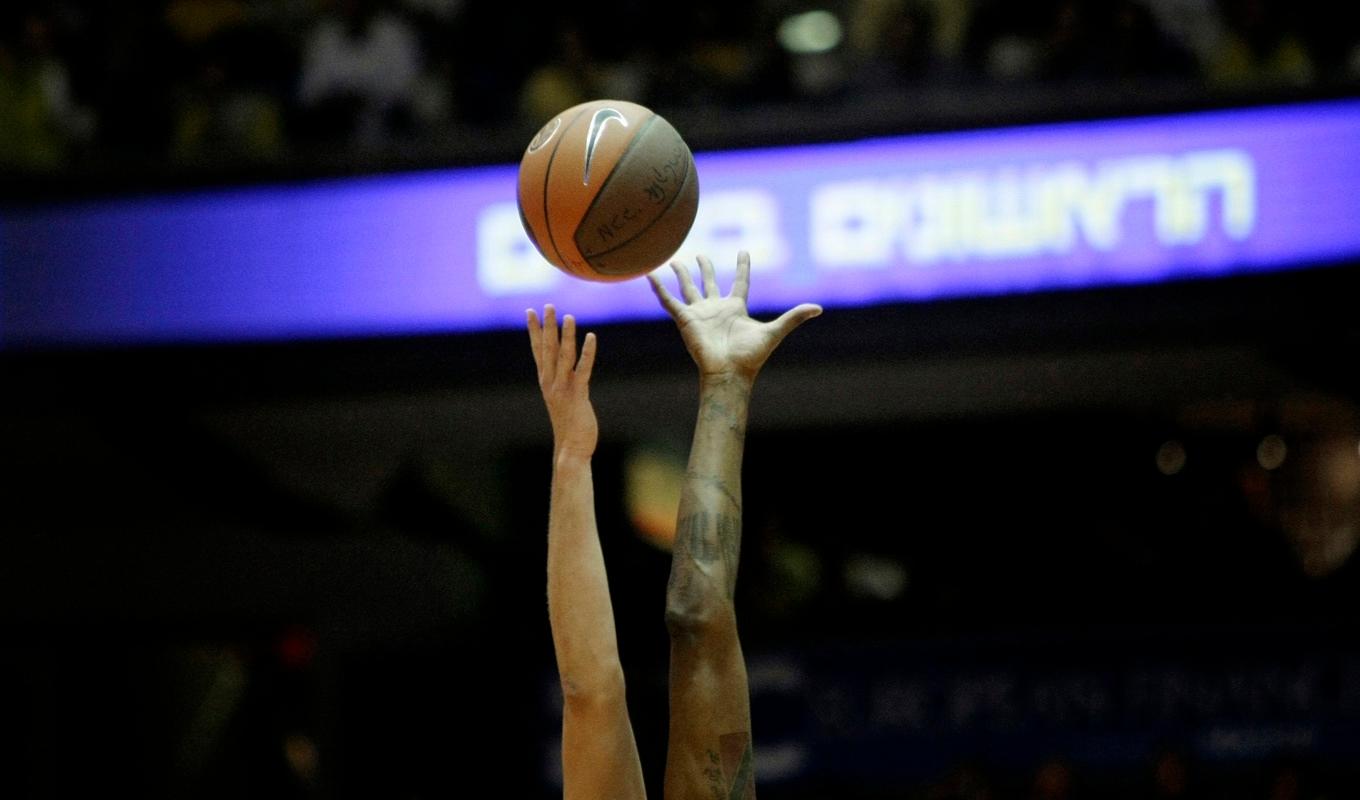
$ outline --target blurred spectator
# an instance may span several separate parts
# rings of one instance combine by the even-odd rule
[[[1141,0],[1156,21],[1158,26],[1180,47],[1192,55],[1200,71],[1204,68],[1224,34],[1223,23],[1218,10],[1218,0]]]
[[[1076,0],[1061,0],[1053,11],[1040,40],[1041,48],[1037,61],[1039,77],[1051,79],[1084,78],[1098,76],[1107,70],[1103,61],[1107,56],[1111,41],[1098,33],[1108,9],[1105,4],[1095,5]]]
[[[197,43],[209,40],[226,30],[240,26],[245,22],[247,11],[245,4],[239,0],[170,0],[166,7],[165,17],[168,28],[179,39],[188,43]]]
[[[915,84],[946,72],[949,61],[937,34],[940,4],[926,0],[860,0],[850,8],[848,43],[857,84],[862,88],[893,88]]]
[[[1191,53],[1164,30],[1147,5],[1139,0],[1114,0],[1110,2],[1089,2],[1085,0],[1060,0],[1021,8],[1007,4],[989,4],[982,0],[969,36],[968,51],[974,70],[998,80],[1116,80],[1145,77],[1194,75],[1196,63]]]
[[[183,77],[173,90],[172,157],[186,162],[212,159],[247,162],[277,159],[284,151],[283,106],[278,87],[271,85],[271,78],[286,67],[269,32],[254,25],[244,4],[230,0],[175,0],[167,8],[165,20],[179,50]]]
[[[87,144],[94,132],[94,116],[89,109],[75,101],[66,64],[56,53],[52,20],[43,13],[32,11],[24,15],[19,22],[0,31],[0,165],[29,170],[51,169],[62,164],[73,148]]]
[[[314,25],[305,42],[298,95],[302,106],[303,135],[311,139],[346,143],[366,149],[380,146],[387,138],[409,131],[414,97],[422,63],[418,37],[412,27],[397,13],[380,8],[376,0],[340,0]]]
[[[1109,4],[1104,29],[1097,38],[1108,42],[1101,62],[1104,74],[1114,79],[1144,76],[1192,76],[1198,67],[1192,52],[1166,31],[1147,5],[1139,0],[1115,0]]]
[[[1036,4],[1018,4],[989,0],[976,0],[965,40],[963,52],[971,72],[979,77],[1000,81],[1019,81],[1037,78],[1040,74],[1043,55],[1042,44],[1047,18],[1051,18],[1053,12],[1052,3]]]
[[[1207,65],[1209,79],[1214,83],[1240,89],[1249,86],[1302,86],[1313,82],[1317,72],[1312,58],[1294,23],[1291,5],[1260,0],[1220,0],[1219,5],[1226,31]]]
[[[699,1],[653,25],[648,7],[617,0],[546,10],[460,0],[178,0],[119,6],[47,0],[37,6],[0,12],[0,161],[15,168],[53,169],[68,165],[122,165],[270,163],[331,153],[325,145],[349,146],[378,157],[415,144],[417,152],[439,152],[480,128],[500,134],[508,124],[535,127],[564,108],[591,98],[616,97],[658,107],[757,117],[762,107],[812,115],[818,101],[848,95],[868,101],[846,125],[867,121],[894,93],[958,85],[961,79],[1037,86],[1036,103],[1045,103],[1044,82],[1108,82],[1125,92],[1145,78],[1184,78],[1186,86],[1247,92],[1317,86],[1336,87],[1360,80],[1360,36],[1321,3],[1294,4],[1268,0],[964,0],[847,0],[824,7],[799,3]],[[987,119],[996,94],[955,92],[936,113],[975,112]]]
[[[739,107],[753,103],[782,101],[789,98],[791,72],[772,29],[773,21],[765,18],[758,6],[703,0],[692,6],[675,34],[654,42],[668,72],[656,87],[661,103],[730,107]]]
[[[553,45],[550,58],[533,70],[525,80],[519,96],[519,114],[530,123],[544,123],[566,108],[600,97],[609,96],[596,90],[596,78],[593,74],[592,62],[579,28],[569,22],[553,30]]]
[[[653,70],[647,36],[652,26],[635,5],[615,0],[593,8],[590,13],[568,10],[559,11],[555,17],[545,21],[550,32],[543,45],[537,62],[524,80],[518,96],[518,113],[528,125],[539,126],[563,109],[588,100],[608,98],[646,103]]]
[[[85,41],[69,49],[73,56],[80,54],[85,78],[91,85],[90,96],[95,104],[100,134],[99,155],[103,164],[144,164],[161,162],[170,151],[174,104],[171,98],[180,70],[174,59],[174,36],[166,27],[164,7],[138,6],[139,11],[100,4],[83,4],[90,9],[81,29]]]
[[[423,58],[422,70],[416,80],[412,95],[412,112],[418,131],[429,131],[452,122],[458,110],[455,104],[454,87],[458,66],[452,33],[463,17],[463,0],[405,0],[406,14],[419,36],[418,46]]]

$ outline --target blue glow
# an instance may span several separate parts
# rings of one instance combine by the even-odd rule
[[[728,271],[739,248],[752,251],[757,312],[812,300],[828,307],[1137,283],[1288,268],[1360,257],[1360,102],[1341,102],[931,135],[838,144],[698,154],[701,193],[698,219],[678,257],[706,253]],[[526,307],[552,302],[589,324],[661,315],[645,280],[589,285],[547,266],[527,240],[515,209],[515,167],[499,167],[0,209],[0,346],[255,340],[467,331],[519,327]]]

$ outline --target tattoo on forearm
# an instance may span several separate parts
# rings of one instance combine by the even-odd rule
[[[673,563],[669,586],[688,600],[696,589],[693,576],[689,574],[693,564],[706,569],[721,559],[724,572],[724,589],[730,599],[734,594],[740,547],[741,521],[739,515],[698,511],[678,519],[673,556]]]
[[[688,469],[684,475],[687,481],[706,485],[721,492],[739,514],[742,506],[739,494],[728,485],[728,481],[719,476],[699,473]]]
[[[702,770],[707,781],[714,800],[728,800],[728,795],[725,784],[720,756],[715,750],[706,750],[707,766]]]
[[[719,555],[716,542],[707,533],[712,526],[711,519],[713,515],[706,511],[699,511],[679,519],[677,525],[677,541],[685,543],[685,553],[691,558],[703,565],[710,565],[716,561]]]
[[[728,581],[728,590],[729,596],[733,593],[739,557],[740,541],[740,518],[729,515],[720,515],[717,521],[717,532],[718,544],[721,550]]]
[[[668,604],[681,609],[692,609],[698,607],[705,591],[696,581],[692,570],[673,563],[668,584]]]
[[[721,751],[722,771],[725,782],[724,792],[720,796],[722,800],[755,800],[752,742],[750,732],[737,732],[719,736],[719,746]]]
[[[705,398],[701,401],[700,414],[701,421],[711,422],[724,426],[739,437],[745,437],[745,413],[717,399],[710,396]]]
[[[681,607],[690,607],[696,604],[702,595],[702,590],[695,582],[695,570],[692,565],[693,557],[691,553],[691,537],[683,520],[678,524],[674,543],[671,569],[668,581],[667,592],[670,600]]]

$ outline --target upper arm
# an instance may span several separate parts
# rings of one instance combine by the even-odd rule
[[[692,798],[734,800],[754,800],[754,772],[748,678],[731,608],[728,604],[717,613],[690,625],[676,625],[672,628],[669,741],[665,780],[666,800],[688,800]]]
[[[620,680],[618,690],[566,693],[563,705],[562,759],[564,800],[645,800],[645,791],[640,760]]]

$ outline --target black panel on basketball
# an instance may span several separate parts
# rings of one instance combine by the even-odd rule
[[[676,252],[692,225],[697,208],[698,186],[689,149],[676,130],[664,118],[652,117],[635,137],[623,157],[611,172],[577,229],[574,241],[589,263],[602,274],[636,273],[640,266],[654,267],[663,263]]]
[[[651,230],[662,228],[661,235],[641,235],[622,245],[605,253],[589,257],[588,261],[595,270],[604,275],[635,273],[640,264],[652,268],[663,264],[676,253],[688,232],[696,215],[698,200],[698,182],[692,170],[673,199],[672,204],[662,221],[655,224]]]

